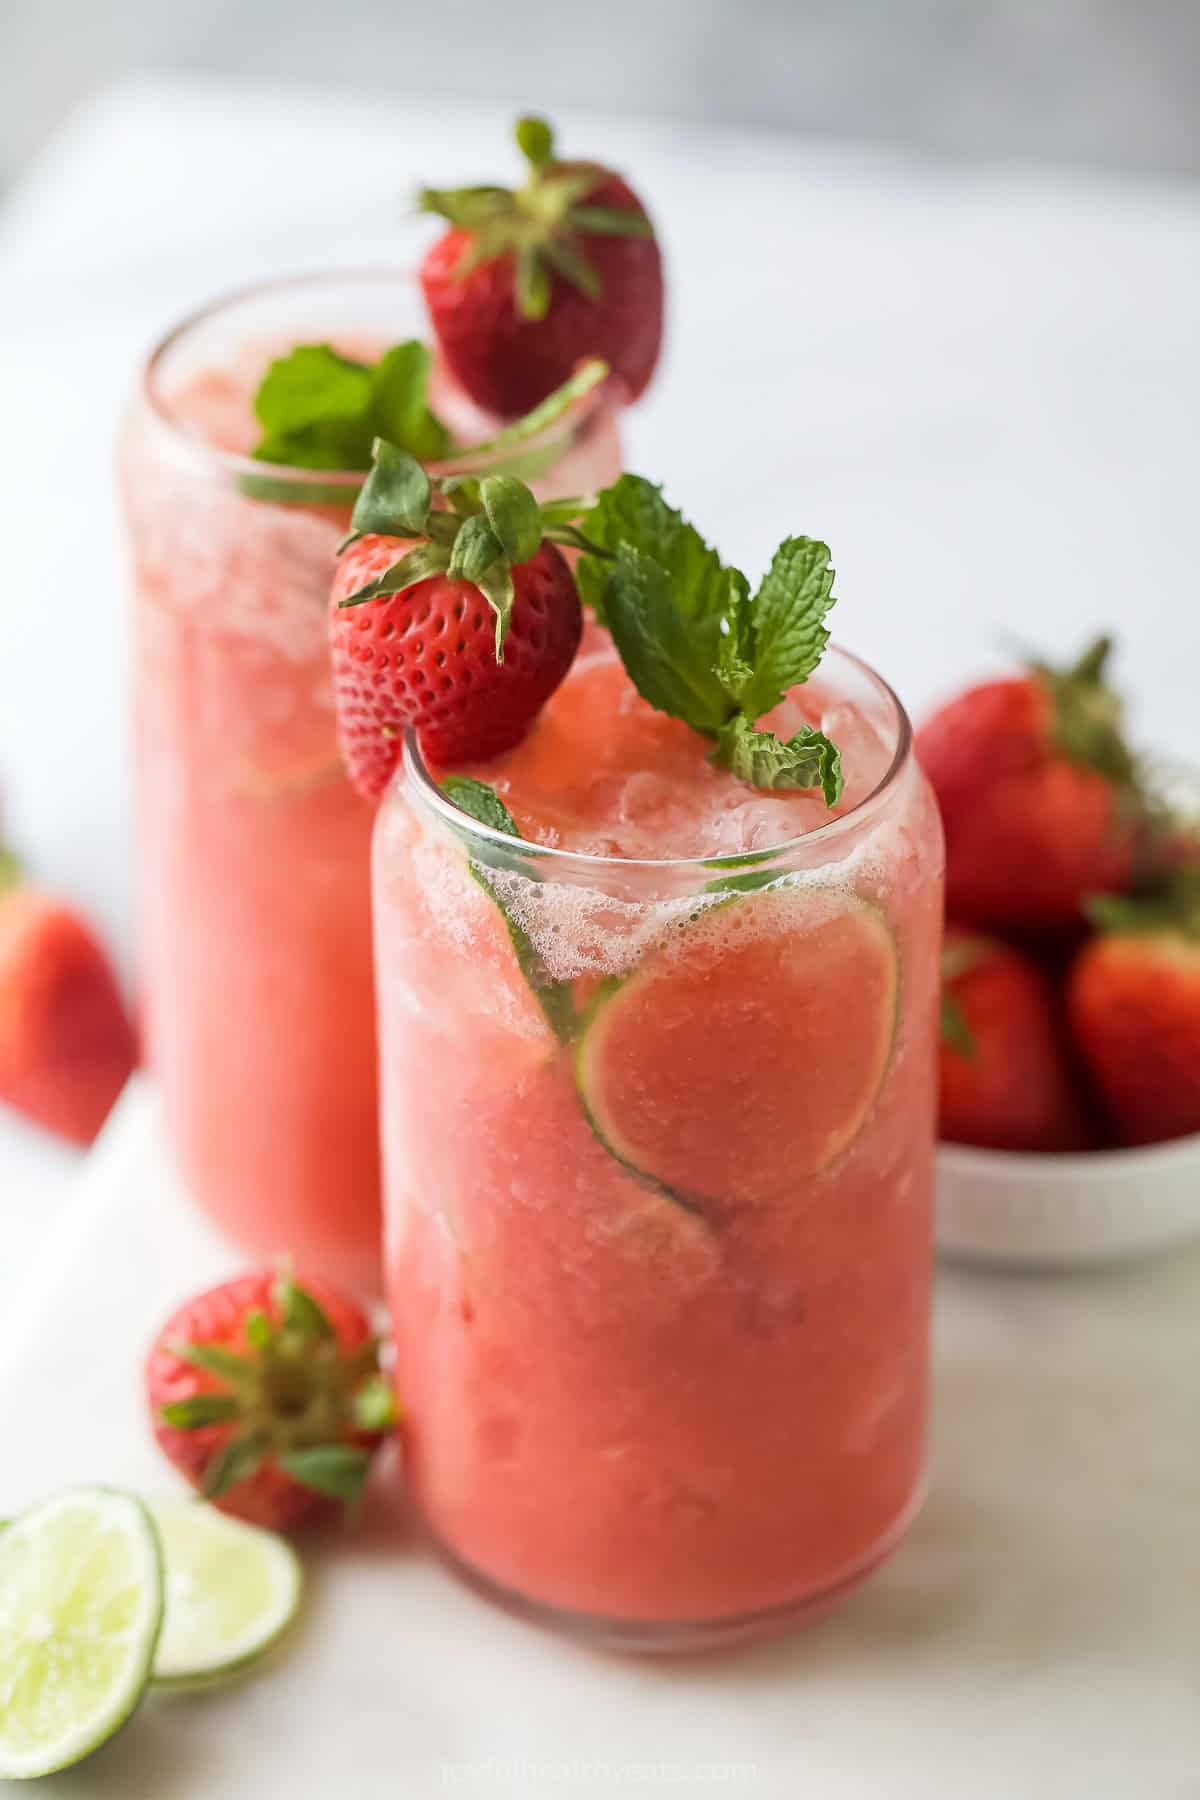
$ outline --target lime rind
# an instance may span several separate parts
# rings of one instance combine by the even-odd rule
[[[166,1570],[166,1614],[153,1673],[155,1689],[181,1691],[230,1682],[251,1673],[293,1625],[301,1605],[304,1581],[302,1567],[292,1546],[278,1535],[238,1521],[199,1500],[151,1501],[150,1510],[162,1538]]]
[[[12,1520],[0,1538],[0,1779],[34,1779],[71,1767],[110,1740],[134,1713],[148,1686],[163,1622],[165,1587],[160,1540],[148,1511],[136,1497],[111,1489],[89,1486],[58,1495]]]

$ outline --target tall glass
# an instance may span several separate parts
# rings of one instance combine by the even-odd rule
[[[640,862],[520,844],[469,820],[446,801],[412,743],[375,827],[374,878],[384,1137],[387,1274],[413,1489],[437,1541],[465,1576],[501,1602],[603,1644],[665,1648],[714,1642],[812,1616],[861,1579],[899,1542],[920,1500],[924,1453],[943,848],[935,804],[911,754],[909,725],[891,690],[853,657],[829,651],[820,675],[847,720],[877,733],[884,775],[851,810],[786,843],[742,857]]]
[[[349,787],[338,752],[326,644],[326,614],[335,553],[361,478],[270,466],[248,457],[255,435],[251,397],[268,360],[298,342],[329,341],[348,354],[369,354],[426,330],[417,282],[405,273],[367,272],[280,282],[227,298],[178,326],[151,355],[123,437],[121,476],[133,565],[142,968],[149,1049],[182,1173],[194,1197],[231,1236],[257,1254],[291,1251],[304,1266],[356,1288],[378,1288],[380,1218],[375,1044],[369,912],[370,810]],[[620,463],[612,398],[595,393],[523,452],[534,485],[546,494],[584,491],[613,479]],[[463,442],[480,441],[496,427],[443,379],[434,402]]]

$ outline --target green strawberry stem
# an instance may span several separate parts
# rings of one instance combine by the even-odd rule
[[[15,854],[0,843],[0,894],[17,887],[22,880],[22,866]]]
[[[515,297],[520,315],[535,320],[547,315],[555,272],[591,300],[601,296],[602,280],[583,247],[588,235],[654,236],[653,226],[641,210],[587,205],[588,197],[605,181],[608,172],[596,164],[561,163],[554,154],[554,132],[545,120],[530,115],[517,120],[514,136],[529,169],[524,185],[514,190],[485,184],[454,189],[422,188],[417,197],[418,210],[438,214],[469,237],[454,274],[464,280],[473,270],[508,254],[516,261]]]
[[[375,579],[339,602],[341,608],[353,607],[400,592],[439,573],[474,584],[492,607],[496,618],[495,655],[500,664],[515,595],[513,569],[533,557],[544,542],[576,548],[603,558],[609,554],[570,523],[569,505],[576,513],[587,509],[587,500],[539,504],[528,487],[514,475],[497,473],[433,480],[413,457],[395,446],[378,439],[373,447],[374,467],[360,494],[341,551],[365,535],[415,539],[416,546]]]
[[[222,1345],[179,1341],[166,1345],[172,1354],[222,1384],[219,1389],[165,1405],[161,1414],[164,1424],[185,1432],[229,1424],[236,1429],[206,1470],[202,1493],[212,1501],[253,1476],[270,1456],[297,1483],[353,1506],[362,1492],[370,1462],[369,1450],[343,1440],[348,1431],[380,1432],[392,1426],[397,1416],[392,1390],[379,1368],[379,1342],[371,1338],[351,1352],[342,1353],[330,1318],[311,1293],[285,1273],[279,1276],[274,1297],[280,1320],[276,1326],[259,1310],[248,1317],[245,1330],[251,1354],[245,1356]]]

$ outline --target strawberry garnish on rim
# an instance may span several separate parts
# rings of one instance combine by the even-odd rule
[[[380,1368],[378,1343],[361,1308],[324,1283],[297,1281],[268,1271],[242,1277],[201,1294],[177,1311],[156,1339],[147,1364],[147,1386],[155,1433],[161,1448],[205,1497],[235,1515],[275,1529],[286,1529],[326,1515],[338,1504],[354,1507],[361,1496],[373,1453],[397,1414],[393,1394]]]
[[[490,757],[515,745],[569,669],[582,633],[582,615],[574,576],[559,547],[596,550],[573,523],[589,502],[565,498],[540,505],[518,476],[497,472],[433,480],[412,456],[377,440],[372,472],[360,495],[334,580],[330,626],[339,732],[350,776],[367,799],[377,799],[398,763],[405,729],[417,728],[424,753],[443,766]]]
[[[661,344],[663,299],[661,259],[653,228],[638,197],[622,178],[598,163],[557,159],[550,125],[536,117],[518,120],[515,137],[530,169],[524,184],[515,190],[493,185],[421,191],[419,206],[448,220],[451,227],[432,247],[421,268],[422,286],[443,357],[460,384],[481,405],[506,417],[524,411],[561,382],[582,355],[599,355],[606,360],[632,400],[644,390],[653,372]]]

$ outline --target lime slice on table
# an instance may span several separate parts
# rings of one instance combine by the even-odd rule
[[[206,1685],[248,1672],[293,1622],[299,1609],[303,1587],[301,1563],[288,1543],[278,1535],[240,1522],[199,1501],[151,1501],[150,1509],[161,1536],[166,1566],[166,1615],[153,1672],[155,1687],[178,1688]]]
[[[575,1078],[585,1111],[598,1137],[618,1160],[679,1196],[753,1204],[780,1199],[833,1163],[854,1142],[873,1108],[892,1057],[899,991],[899,960],[895,939],[881,910],[850,891],[784,882],[757,892],[737,892],[686,926],[671,945],[647,956],[630,975],[598,992],[576,1048]]]
[[[0,1778],[27,1779],[70,1767],[105,1742],[132,1716],[147,1686],[163,1619],[164,1586],[158,1534],[144,1506],[133,1496],[93,1486],[62,1494],[17,1517],[0,1536]]]

